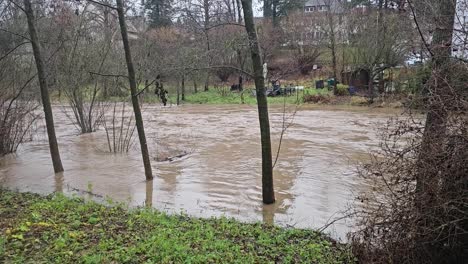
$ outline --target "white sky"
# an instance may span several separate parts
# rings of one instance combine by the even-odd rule
[[[262,17],[263,13],[262,10],[263,0],[252,0],[253,2],[254,16],[257,17]],[[137,3],[137,5],[141,7],[141,0],[128,0]],[[178,0],[174,0],[176,1]]]

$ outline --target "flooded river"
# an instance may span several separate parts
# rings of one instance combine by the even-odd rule
[[[357,162],[367,160],[366,152],[378,145],[376,125],[397,114],[397,111],[361,108],[303,107],[296,113],[293,123],[285,133],[279,159],[274,171],[275,189],[277,201],[274,205],[261,205],[261,167],[259,131],[256,108],[252,106],[221,106],[188,105],[179,107],[146,106],[144,115],[149,147],[152,154],[155,179],[145,183],[140,153],[137,144],[126,154],[110,154],[107,150],[107,136],[102,128],[93,134],[80,135],[65,114],[66,108],[55,106],[55,118],[59,144],[65,170],[63,174],[53,175],[45,129],[40,127],[37,135],[32,142],[22,145],[17,154],[0,158],[0,185],[8,188],[45,194],[53,192],[76,193],[101,199],[106,197],[135,206],[149,205],[172,214],[182,212],[195,216],[205,217],[226,215],[244,221],[262,221],[287,226],[319,228],[335,217],[353,201],[353,193],[364,187],[354,173]],[[275,154],[283,122],[282,107],[274,107],[270,111]],[[336,237],[342,237],[349,227],[346,222],[338,222],[329,231]],[[172,156],[184,156],[168,161],[160,161]],[[91,191],[93,195],[84,193]]]

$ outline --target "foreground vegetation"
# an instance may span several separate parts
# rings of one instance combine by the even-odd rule
[[[311,230],[287,229],[259,224],[244,224],[228,218],[212,219],[203,219],[193,218],[182,215],[170,216],[154,210],[143,208],[130,211],[121,205],[106,206],[92,202],[86,202],[78,198],[68,198],[58,194],[44,197],[35,194],[14,192],[0,189],[0,262],[24,263],[33,261],[43,263],[141,263],[145,262],[154,263],[210,263],[214,262],[253,263],[279,262],[284,263],[352,263],[353,259],[348,248],[335,243],[321,234]]]

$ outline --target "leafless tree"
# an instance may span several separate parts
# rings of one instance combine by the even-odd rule
[[[431,76],[420,96],[426,113],[425,118],[411,115],[406,119],[394,120],[382,129],[382,137],[381,150],[372,155],[372,161],[361,168],[360,174],[370,186],[370,190],[361,193],[356,211],[359,230],[351,235],[355,251],[363,263],[461,263],[467,259],[468,223],[468,164],[468,118],[467,64],[453,56],[452,47],[456,6],[456,0],[430,1],[425,2],[407,1],[409,10],[413,17],[417,29],[430,57]],[[432,21],[431,40],[427,38],[426,29],[420,26],[422,14]],[[423,4],[430,4],[426,14],[415,10]]]
[[[116,0],[117,5],[117,9],[120,27],[125,54],[127,64],[128,76],[131,91],[132,103],[135,116],[135,120],[140,144],[145,171],[145,175],[147,180],[153,179],[152,171],[149,154],[145,133],[144,128],[143,120],[142,116],[139,102],[136,77],[131,54],[130,46],[128,38],[127,28],[123,4],[122,0]]]
[[[61,172],[64,170],[62,164],[58,147],[57,139],[56,137],[52,109],[50,101],[47,80],[47,78],[44,60],[41,49],[41,44],[38,37],[35,24],[35,18],[33,8],[30,0],[24,0],[24,11],[27,17],[28,23],[29,35],[30,37],[37,68],[37,76],[38,76],[42,102],[43,105],[50,150],[55,173]]]
[[[244,13],[245,26],[248,36],[253,66],[255,86],[256,86],[256,92],[260,127],[261,137],[262,159],[262,188],[263,202],[266,204],[270,204],[275,202],[274,188],[273,183],[273,170],[272,155],[270,135],[270,124],[269,120],[267,99],[265,93],[265,80],[263,74],[263,69],[260,50],[257,35],[253,18],[252,1],[250,0],[242,0],[243,11]]]

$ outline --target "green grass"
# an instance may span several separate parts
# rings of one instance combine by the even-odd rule
[[[256,104],[256,97],[252,95],[252,90],[245,90],[243,94],[243,100],[241,93],[228,91],[222,92],[218,90],[212,89],[206,92],[202,92],[187,94],[185,96],[185,101],[181,102],[187,104],[243,104],[241,103],[252,105]],[[325,89],[305,89],[305,91],[300,91],[298,95],[294,94],[290,96],[267,97],[270,104],[283,104],[286,99],[286,104],[299,104],[303,103],[303,98],[304,94],[313,94],[330,95],[333,93]],[[145,102],[158,102],[158,98],[152,95],[146,95]],[[169,100],[172,104],[176,104],[176,96],[173,94],[169,94]]]
[[[346,246],[335,243],[313,230],[287,229],[259,224],[244,224],[228,218],[210,219],[191,218],[184,215],[170,216],[154,210],[144,208],[129,210],[121,205],[106,206],[92,202],[85,202],[78,198],[67,198],[59,194],[45,197],[28,193],[19,193],[0,189],[0,263],[164,263],[347,263],[353,263],[354,259]]]

